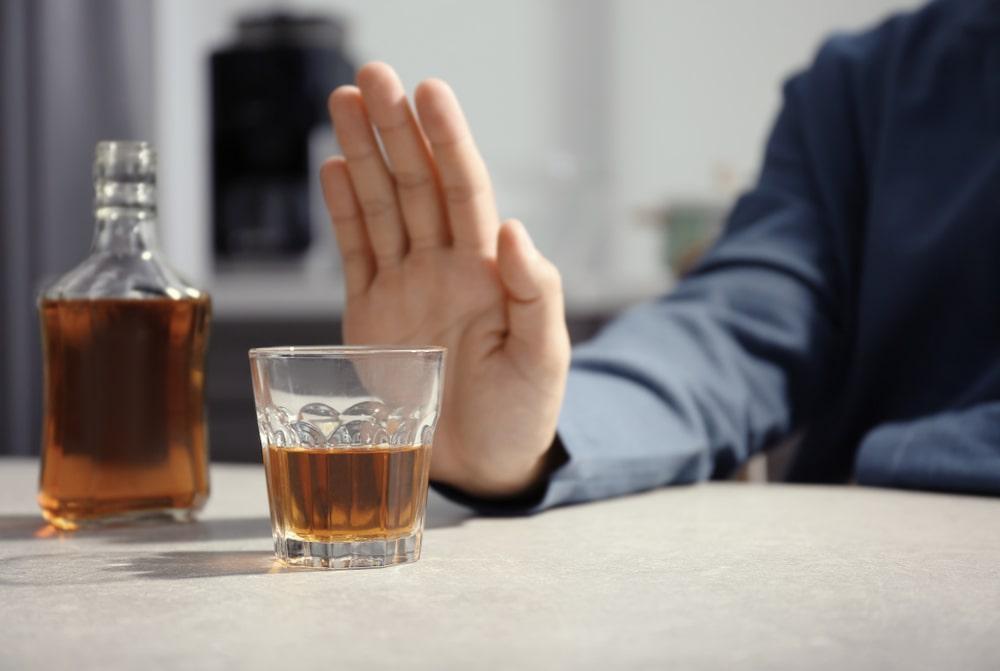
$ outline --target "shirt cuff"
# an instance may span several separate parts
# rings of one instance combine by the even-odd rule
[[[672,483],[690,482],[707,478],[712,468],[708,448],[699,442],[693,430],[650,388],[609,371],[575,368],[570,371],[566,394],[559,419],[557,444],[552,448],[564,450],[564,456],[556,462],[549,478],[528,495],[510,499],[494,500],[470,496],[452,487],[435,483],[434,488],[447,498],[487,515],[526,515],[556,506],[624,495]]]

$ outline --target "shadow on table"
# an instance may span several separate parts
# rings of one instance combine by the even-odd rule
[[[270,519],[264,517],[256,518],[228,518],[201,520],[185,523],[157,523],[110,527],[103,529],[84,530],[78,533],[81,537],[92,538],[100,537],[116,543],[133,544],[184,542],[249,539],[258,538],[270,545],[271,539]]]
[[[142,521],[104,527],[82,529],[77,531],[62,531],[50,525],[37,515],[0,515],[0,541],[37,539],[70,538],[103,540],[108,542],[129,544],[182,542],[249,539],[259,538],[269,543],[271,536],[270,521],[267,517],[251,518],[228,518],[180,523],[162,520]]]
[[[125,561],[105,568],[108,572],[125,573],[135,577],[154,579],[180,579],[207,578],[227,576],[286,573],[298,570],[285,568],[276,561],[271,551],[172,551],[160,553],[132,556]]]
[[[21,515],[0,515],[0,541],[63,538],[96,539],[114,543],[135,544],[251,539],[258,538],[269,543],[271,537],[270,520],[266,517],[244,517],[198,520],[186,523],[179,523],[162,519],[137,521],[104,527],[87,528],[72,532],[62,531],[46,523],[40,515],[25,514]],[[474,515],[469,509],[439,497],[432,497],[428,502],[425,526],[428,530],[458,526]]]
[[[261,574],[284,573],[307,569],[288,569],[277,563],[271,550],[246,550],[139,552],[104,551],[92,549],[84,552],[62,550],[58,552],[0,557],[0,586],[29,586],[55,588],[73,585],[89,585],[126,582],[138,579],[186,579]]]
[[[0,541],[13,540],[21,540],[33,538],[46,538],[60,532],[43,520],[40,515],[0,515]]]
[[[425,521],[425,529],[435,529],[459,526],[468,519],[475,515],[470,509],[438,496],[432,496],[428,498]]]

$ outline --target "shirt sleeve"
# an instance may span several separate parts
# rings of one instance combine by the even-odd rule
[[[856,463],[857,482],[865,485],[995,494],[1000,488],[1000,400],[908,421],[881,425],[865,436],[860,445]]]
[[[834,39],[822,49],[813,67],[786,83],[783,106],[766,147],[764,164],[757,185],[734,206],[723,235],[695,272],[662,300],[635,308],[612,323],[597,338],[575,349],[557,432],[569,458],[554,473],[533,509],[620,495],[667,484],[692,482],[731,472],[750,455],[793,433],[807,418],[841,368],[844,325],[856,232],[850,227],[863,205],[863,159],[850,79],[856,76],[850,60],[857,44]]]

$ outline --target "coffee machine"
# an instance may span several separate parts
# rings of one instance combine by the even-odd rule
[[[341,20],[324,16],[274,13],[240,18],[234,40],[210,54],[213,244],[216,260],[295,258],[304,255],[313,240],[309,185],[318,178],[310,170],[310,150],[319,129],[329,137],[326,99],[333,87],[353,81],[355,68],[342,49],[346,30]]]

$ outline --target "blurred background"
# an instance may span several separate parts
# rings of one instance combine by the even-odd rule
[[[338,343],[342,282],[316,179],[318,164],[337,148],[324,116],[325,93],[334,86],[351,80],[355,66],[373,58],[392,63],[410,89],[422,78],[440,76],[453,84],[493,176],[502,216],[518,216],[564,275],[568,319],[574,340],[584,339],[625,306],[666,291],[715,233],[733,198],[752,181],[784,78],[809,62],[820,40],[832,31],[860,28],[891,12],[918,4],[902,0],[760,0],[751,4],[732,0],[355,0],[0,0],[0,314],[3,322],[0,352],[0,452],[38,453],[41,415],[41,362],[35,300],[39,288],[86,257],[92,233],[90,171],[95,141],[110,138],[153,140],[159,150],[160,238],[167,257],[189,280],[210,292],[215,303],[207,382],[212,457],[221,460],[260,460],[245,351],[252,345]]]

